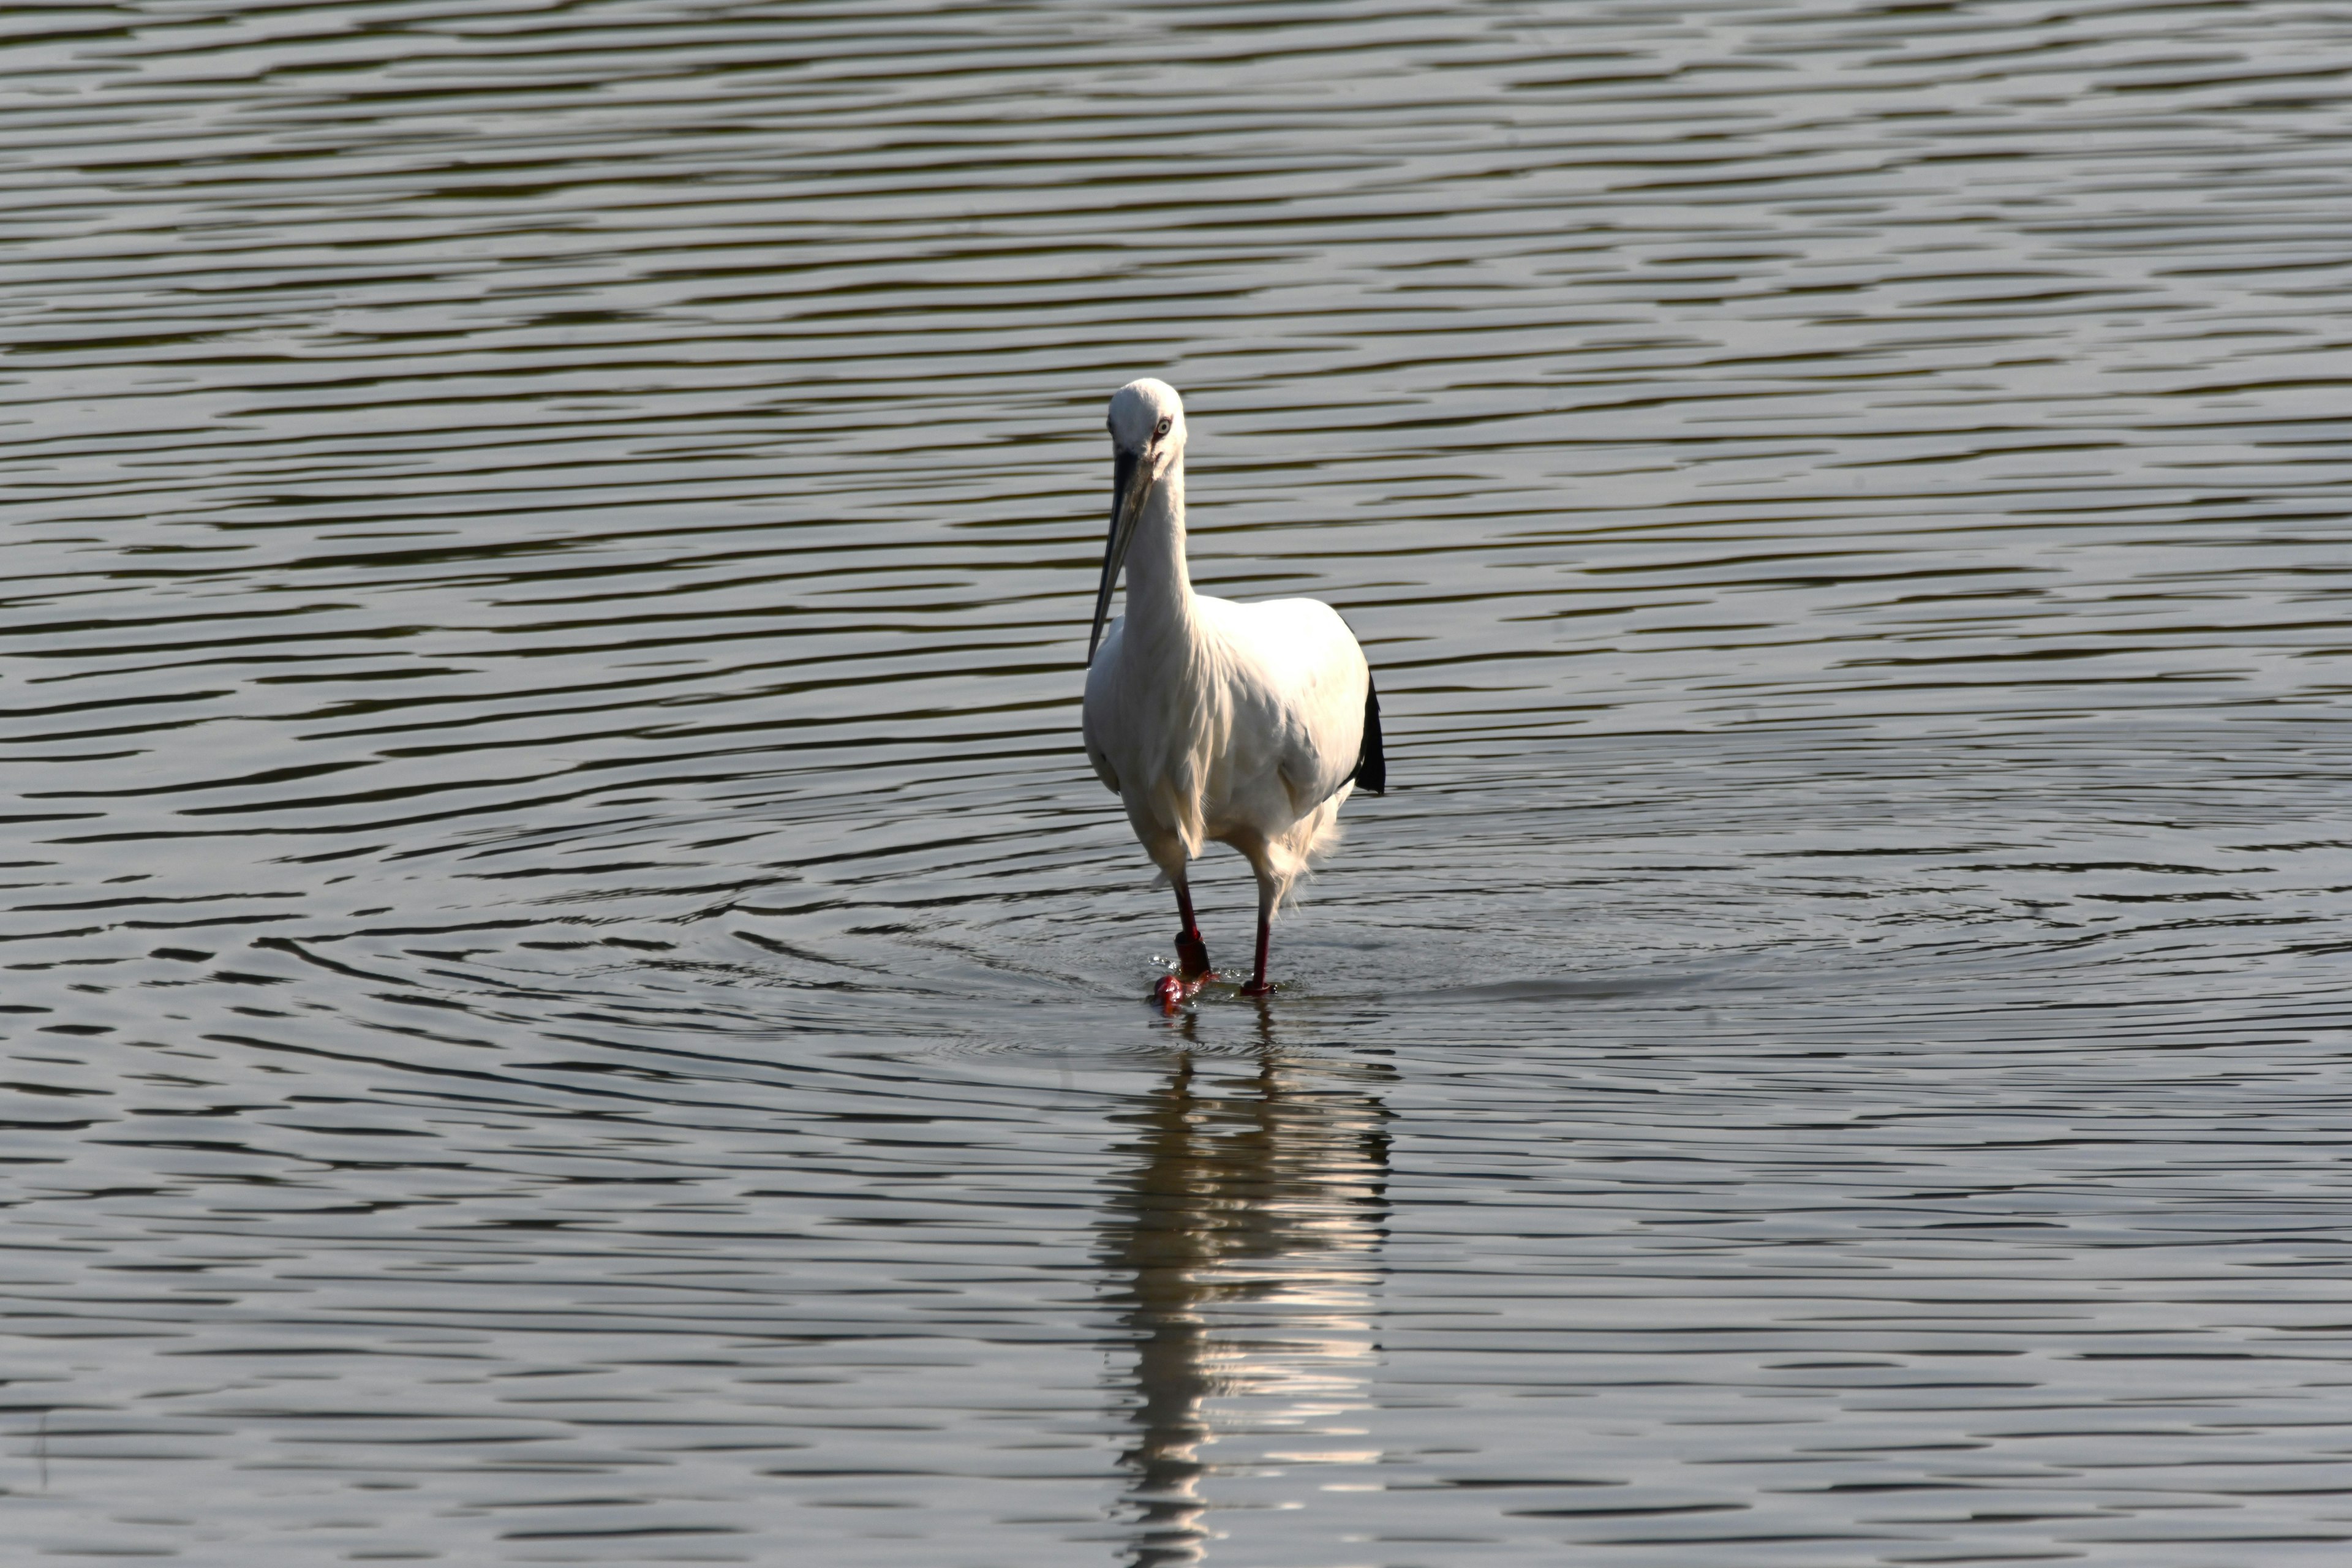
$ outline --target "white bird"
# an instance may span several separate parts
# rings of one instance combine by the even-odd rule
[[[1177,942],[1181,977],[1162,980],[1155,993],[1170,1010],[1212,973],[1189,893],[1187,866],[1211,839],[1231,845],[1251,862],[1259,892],[1255,970],[1244,993],[1265,995],[1272,917],[1312,858],[1337,843],[1339,809],[1355,788],[1384,794],[1385,774],[1377,697],[1364,653],[1341,617],[1325,603],[1300,598],[1244,604],[1193,593],[1184,554],[1184,412],[1174,388],[1148,377],[1119,388],[1109,404],[1115,495],[1090,639],[1083,720],[1086,752],[1103,784],[1120,795],[1138,840],[1174,889],[1182,924]],[[1104,626],[1122,565],[1127,571],[1127,615]]]

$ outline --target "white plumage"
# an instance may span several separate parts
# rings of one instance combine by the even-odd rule
[[[1209,969],[1190,900],[1186,867],[1209,840],[1227,843],[1250,860],[1260,893],[1256,971],[1245,992],[1264,994],[1270,919],[1311,858],[1338,841],[1338,811],[1360,782],[1373,794],[1385,788],[1376,698],[1365,656],[1340,616],[1321,602],[1297,598],[1244,605],[1193,593],[1184,552],[1184,420],[1180,397],[1166,383],[1145,378],[1118,390],[1110,405],[1117,489],[1098,597],[1084,705],[1085,749],[1102,782],[1120,795],[1139,841],[1175,889],[1184,927],[1177,939],[1185,984],[1162,982],[1163,1003],[1195,989]],[[1102,629],[1122,563],[1128,578],[1127,615]]]

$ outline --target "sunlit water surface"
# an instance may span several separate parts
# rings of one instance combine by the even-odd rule
[[[2352,1533],[2352,732],[2346,729],[2352,26],[2325,4],[1204,5],[212,4],[20,8],[0,22],[0,446],[8,506],[0,1517],[10,1556],[614,1563],[1824,1565],[2078,1560],[2141,1567],[2344,1563]],[[1109,481],[1103,398],[1150,372],[1189,397],[1197,577],[1212,591],[1328,597],[1363,634],[1385,695],[1393,793],[1349,805],[1347,849],[1278,931],[1271,1005],[1217,991],[1176,1021],[1142,1005],[1175,921],[1076,743],[1078,668]],[[1222,851],[1202,884],[1213,952],[1243,955],[1250,889]]]

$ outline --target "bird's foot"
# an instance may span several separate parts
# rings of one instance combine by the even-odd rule
[[[1262,997],[1271,995],[1275,988],[1261,973],[1238,988],[1242,995],[1253,997]]]
[[[1214,975],[1213,972],[1205,970],[1197,975],[1164,975],[1156,983],[1150,997],[1161,1009],[1164,1015],[1171,1016],[1177,1013],[1181,1004],[1192,998]]]
[[[1212,972],[1204,941],[1196,931],[1179,931],[1175,940],[1180,973],[1186,980],[1195,980],[1207,976]]]

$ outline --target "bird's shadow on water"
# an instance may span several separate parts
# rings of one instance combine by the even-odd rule
[[[1719,971],[1687,971],[1668,973],[1586,979],[1538,976],[1427,988],[1417,992],[1374,999],[1387,1001],[1414,1001],[1445,1005],[1474,1004],[1539,1004],[1565,1001],[1624,999],[1662,995],[1703,989],[1720,979]]]
[[[1118,1117],[1129,1129],[1099,1231],[1098,1261],[1131,1361],[1112,1373],[1115,1407],[1127,1429],[1119,1461],[1127,1480],[1117,1508],[1128,1526],[1123,1554],[1139,1568],[1203,1561],[1213,1538],[1208,1521],[1215,1479],[1245,1469],[1254,1433],[1311,1434],[1316,1424],[1366,1404],[1377,1348],[1373,1329],[1388,1211],[1389,1137],[1382,1092],[1395,1076],[1388,1065],[1288,1054],[1276,1042],[1272,1011],[1260,1003],[1258,1047],[1243,1059],[1202,1051],[1186,1018],[1172,1026],[1180,1042],[1162,1079]],[[1222,1438],[1234,1444],[1229,1458],[1211,1453]]]

